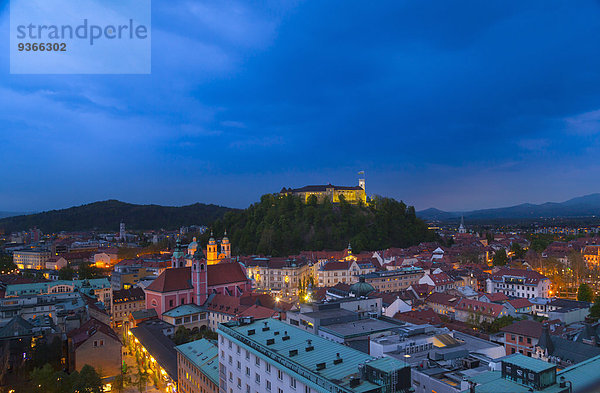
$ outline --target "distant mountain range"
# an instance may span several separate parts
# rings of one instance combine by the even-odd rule
[[[561,203],[549,202],[541,204],[532,204],[526,203],[509,207],[485,209],[460,212],[448,212],[433,208],[428,209],[417,212],[417,216],[428,221],[454,221],[458,219],[462,216],[467,220],[506,219],[525,219],[548,218],[563,218],[600,216],[600,193],[597,193],[571,199]]]
[[[22,212],[14,212],[0,211],[0,218],[10,217],[15,216],[27,214],[28,213]]]
[[[48,211],[39,213],[6,217],[0,219],[0,228],[6,232],[26,230],[35,226],[45,233],[52,233],[60,231],[79,231],[92,230],[118,232],[121,219],[125,223],[128,230],[158,229],[162,228],[171,230],[190,225],[206,225],[221,217],[232,208],[198,203],[185,206],[177,207],[154,205],[140,205],[127,203],[116,200],[108,200],[65,209]]]

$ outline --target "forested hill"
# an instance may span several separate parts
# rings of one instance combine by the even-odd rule
[[[26,230],[35,226],[45,233],[51,233],[61,231],[78,231],[93,230],[118,232],[120,221],[124,221],[128,230],[160,229],[177,229],[182,226],[197,225],[207,225],[219,218],[232,209],[215,205],[208,205],[199,203],[178,207],[154,205],[139,205],[121,202],[116,200],[108,200],[65,209],[48,211],[35,214],[17,216],[0,219],[0,229],[8,232]]]
[[[318,204],[314,200],[305,205],[298,197],[291,196],[281,197],[275,193],[262,196],[261,201],[244,210],[228,212],[212,226],[216,237],[220,237],[226,229],[234,252],[243,255],[259,254],[277,256],[292,255],[303,250],[342,250],[351,242],[353,251],[378,250],[390,247],[404,247],[435,239],[436,235],[428,229],[426,223],[416,217],[414,208],[389,198],[375,197],[369,206],[356,206],[343,202],[339,204],[326,203]],[[202,238],[202,244],[206,244],[209,236],[208,231]]]

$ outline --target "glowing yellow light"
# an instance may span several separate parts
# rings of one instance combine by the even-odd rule
[[[279,296],[278,298],[277,296],[275,299],[276,302],[279,302],[280,300]]]

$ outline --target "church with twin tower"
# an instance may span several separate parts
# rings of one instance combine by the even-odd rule
[[[183,251],[179,239],[171,259],[171,267],[162,272],[146,289],[146,309],[154,308],[159,317],[165,312],[182,305],[187,304],[203,305],[210,294],[219,294],[229,296],[240,297],[245,293],[252,291],[252,285],[246,274],[245,268],[238,262],[231,258],[231,245],[226,233],[219,244],[211,234],[206,249],[206,256],[195,240],[188,246],[187,253]]]

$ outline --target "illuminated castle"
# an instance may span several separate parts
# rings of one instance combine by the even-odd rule
[[[328,200],[333,203],[339,203],[341,195],[348,203],[357,204],[361,202],[366,204],[366,183],[364,177],[359,179],[359,183],[358,186],[336,186],[331,184],[323,185],[310,185],[295,189],[283,187],[279,195],[293,195],[298,196],[305,202],[307,202],[309,197],[313,195],[316,197],[318,202],[321,203],[325,200]],[[364,174],[364,172],[360,172],[360,174]]]

